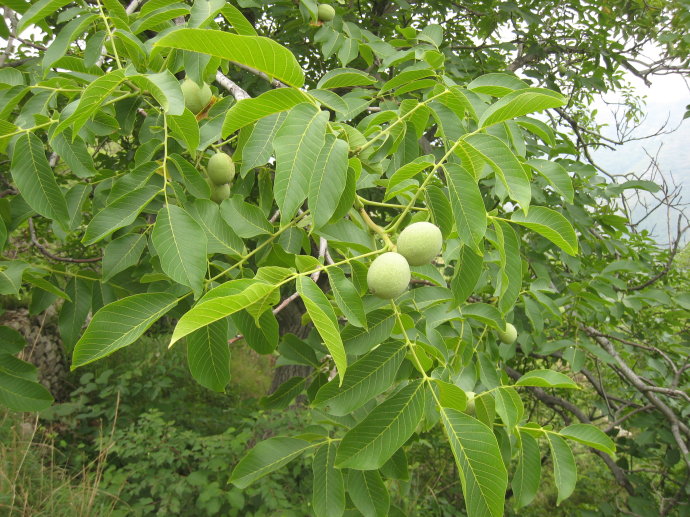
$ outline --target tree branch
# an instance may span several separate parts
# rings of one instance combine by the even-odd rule
[[[31,241],[36,248],[45,256],[50,259],[61,262],[76,263],[91,263],[101,261],[102,257],[80,259],[69,257],[62,257],[55,255],[49,251],[38,240],[35,231],[35,229],[32,216],[28,220]]]

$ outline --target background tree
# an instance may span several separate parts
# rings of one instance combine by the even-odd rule
[[[681,3],[448,3],[373,2],[338,6],[331,21],[313,1],[229,4],[219,0],[71,3],[65,0],[43,0],[30,4],[6,1],[0,33],[7,41],[0,63],[0,151],[4,153],[1,242],[7,244],[0,279],[0,294],[28,298],[36,315],[56,303],[60,335],[74,370],[129,346],[162,318],[175,322],[169,346],[186,346],[190,372],[203,387],[222,392],[229,381],[229,342],[241,340],[260,354],[273,354],[287,366],[262,404],[268,409],[286,408],[297,398],[312,408],[302,431],[261,441],[234,469],[231,482],[241,489],[300,456],[313,456],[315,515],[395,514],[387,489],[406,472],[408,446],[441,428],[455,457],[468,516],[497,516],[530,503],[538,490],[542,464],[552,464],[559,503],[573,492],[577,475],[571,446],[585,446],[600,457],[622,489],[614,494],[616,510],[643,515],[681,515],[688,507],[690,460],[687,273],[672,266],[688,220],[680,213],[670,249],[661,249],[630,220],[627,192],[636,188],[659,194],[661,205],[678,209],[677,196],[651,182],[608,176],[592,162],[590,147],[604,143],[587,107],[596,93],[625,88],[624,69],[647,80],[655,73],[687,72],[687,8]],[[438,226],[445,247],[435,262],[411,267],[411,288],[391,301],[368,294],[367,270],[381,253],[395,251],[399,232],[420,220]],[[14,357],[23,346],[21,337],[5,328],[0,358],[0,401],[15,410],[39,410],[52,402],[30,366]],[[662,46],[661,60],[647,64],[638,57],[648,42]],[[232,157],[235,175],[210,163],[219,152]],[[641,105],[629,96],[632,119]],[[518,338],[504,335],[510,323]]]

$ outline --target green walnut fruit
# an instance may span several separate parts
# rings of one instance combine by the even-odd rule
[[[209,103],[212,97],[212,93],[209,86],[205,84],[201,87],[195,82],[190,79],[186,79],[181,85],[182,92],[185,100],[185,105],[192,113],[197,114],[203,110]]]
[[[475,392],[470,391],[466,391],[468,392],[465,392],[467,399],[466,409],[466,413],[470,415],[474,415],[475,413],[475,396],[476,396]]]
[[[329,22],[333,20],[336,14],[335,10],[331,5],[325,4],[321,4],[318,8],[318,19],[323,22]]]
[[[517,331],[515,327],[510,323],[506,323],[506,331],[498,331],[499,338],[501,342],[507,344],[511,344],[515,342],[517,338]]]
[[[410,225],[403,230],[400,234],[397,241],[397,252],[404,256],[411,266],[418,266],[430,263],[439,253],[442,247],[443,238],[440,229],[435,225],[429,222],[418,222]]]
[[[228,184],[216,185],[209,181],[210,191],[211,189],[210,199],[215,202],[220,204],[224,200],[230,198],[230,185]]]
[[[370,266],[367,275],[367,282],[369,289],[375,296],[385,299],[394,299],[404,292],[407,288],[411,278],[410,269],[407,260],[403,256],[398,253],[392,252],[386,252],[376,258]]]
[[[210,158],[207,167],[207,174],[209,179],[216,185],[222,185],[231,182],[235,175],[235,166],[231,157],[227,154],[222,152],[218,152]]]

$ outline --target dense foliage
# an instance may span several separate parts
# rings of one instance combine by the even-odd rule
[[[614,183],[590,162],[589,145],[598,138],[585,110],[594,93],[622,86],[622,67],[644,77],[657,71],[635,68],[638,50],[647,40],[667,44],[665,57],[686,56],[687,7],[683,4],[581,3],[387,3],[337,6],[334,19],[312,0],[263,4],[247,0],[237,6],[220,0],[79,3],[43,0],[29,4],[4,1],[7,25],[0,25],[0,36],[9,40],[0,67],[0,146],[4,187],[0,208],[0,241],[4,246],[0,294],[29,298],[33,314],[58,304],[60,336],[75,370],[134,344],[157,321],[174,321],[170,347],[186,346],[190,374],[205,387],[222,393],[230,380],[228,341],[242,340],[257,353],[277,355],[279,365],[307,366],[261,401],[266,410],[304,403],[303,427],[257,443],[228,475],[235,494],[298,458],[313,469],[312,514],[396,515],[388,492],[408,471],[408,454],[426,433],[443,433],[457,466],[465,510],[469,516],[499,516],[530,504],[539,490],[542,464],[550,464],[560,503],[572,494],[578,476],[572,448],[586,446],[601,459],[621,487],[609,513],[632,508],[637,515],[682,514],[690,495],[688,273],[672,266],[677,246],[665,251],[630,224],[621,196],[633,188],[657,192],[657,185],[637,179]],[[30,365],[14,357],[25,346],[19,334],[3,327],[0,354],[0,402],[14,410],[41,410],[52,402]],[[399,234],[416,222],[432,222],[442,236],[443,252],[428,263],[437,235],[425,233],[395,252]],[[165,424],[151,411],[141,425],[139,441],[153,441]],[[32,26],[43,32],[28,42],[23,31]],[[369,267],[379,259],[387,260],[375,274]],[[284,318],[297,307],[297,322]]]

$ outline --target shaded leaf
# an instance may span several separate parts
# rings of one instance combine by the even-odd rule
[[[73,353],[71,370],[107,356],[137,340],[149,327],[178,303],[177,297],[167,293],[144,293],[123,298],[107,305],[100,309],[93,317],[82,337],[78,340]]]
[[[507,486],[507,472],[495,437],[491,429],[479,421],[455,409],[445,408],[440,413],[456,462],[461,472],[460,476],[468,517],[503,517],[505,493]]]
[[[228,326],[226,320],[219,320],[197,330],[188,335],[186,339],[188,364],[193,377],[200,384],[214,391],[223,392],[230,379],[230,355],[227,332]]]

